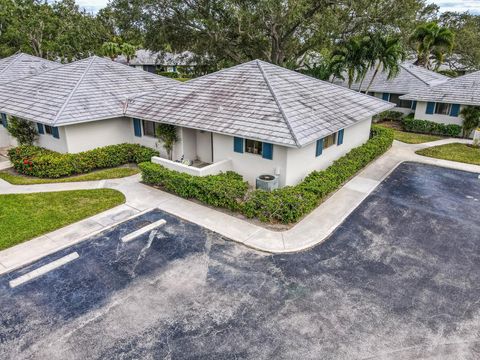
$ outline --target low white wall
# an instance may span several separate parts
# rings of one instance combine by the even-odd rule
[[[83,123],[71,125],[64,127],[65,131],[68,152],[72,153],[76,153],[104,146],[132,142],[132,135],[133,129],[131,124],[132,120],[130,118],[117,118]]]
[[[427,114],[426,111],[427,106],[427,102],[417,102],[417,105],[415,113],[415,119],[432,121],[438,123],[453,124],[462,125],[462,120],[461,116],[455,117],[447,115],[433,114]],[[463,104],[460,108],[460,112],[463,108]]]
[[[271,160],[262,158],[262,156],[248,153],[237,153],[233,151],[234,137],[220,134],[213,134],[214,162],[227,159],[232,159],[232,170],[243,176],[245,180],[249,182],[250,185],[255,186],[256,177],[263,174],[267,174],[274,175],[276,168],[279,173],[280,186],[284,186],[286,173],[286,157],[287,149],[286,147],[274,145],[273,148],[273,159]]]
[[[12,146],[14,146],[16,145],[16,141],[15,140],[9,133],[6,128],[5,129],[1,123],[0,124],[0,148]]]
[[[369,118],[352,126],[345,128],[344,133],[343,144],[339,145],[333,145],[328,148],[322,150],[322,154],[317,157],[315,156],[316,150],[316,141],[300,149],[289,148],[287,154],[286,170],[287,174],[285,185],[295,185],[301,181],[314,170],[321,170],[326,168],[333,163],[333,161],[344,155],[352,149],[361,145],[369,139],[371,124],[371,119]]]
[[[151,161],[156,164],[162,165],[168,169],[180,172],[189,174],[195,176],[203,176],[214,175],[232,170],[232,161],[228,159],[217,162],[202,168],[198,168],[191,166],[186,165],[166,159],[159,157],[152,157]]]

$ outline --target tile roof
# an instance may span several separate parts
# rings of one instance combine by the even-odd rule
[[[454,103],[466,105],[475,105],[480,106],[480,71],[478,71],[473,73],[451,79],[445,83],[409,93],[401,97],[403,99],[422,101],[428,101],[450,103]]]
[[[245,137],[287,146],[301,147],[322,137],[366,119],[373,115],[391,108],[393,104],[326,82],[258,60],[255,60],[194,79],[161,93],[153,93],[129,98],[126,115],[147,120],[154,120],[197,129],[235,136]]]
[[[373,92],[385,92],[397,94],[405,94],[414,91],[420,90],[449,80],[449,78],[445,76],[418,66],[416,66],[411,63],[407,62],[400,64],[400,70],[396,77],[388,80],[388,73],[381,71],[378,72],[369,90]],[[365,79],[362,84],[361,90],[365,92],[374,74],[374,69],[370,69],[367,73]],[[361,83],[357,82],[352,85],[351,89],[358,91]],[[341,81],[337,84],[347,87],[348,85],[348,81]]]
[[[41,73],[41,72],[61,66],[62,64],[23,53],[19,53],[6,58],[0,59],[0,84],[5,83],[29,76]]]
[[[46,71],[37,75],[24,78],[0,86],[0,112],[55,126],[123,116],[126,98],[131,95],[178,85],[177,81],[123,65],[104,58],[94,56],[89,58],[81,60]]]
[[[143,49],[137,50],[135,55],[130,61],[130,65],[163,65],[167,66],[180,65],[194,65],[192,62],[194,57],[194,53],[187,51],[178,54],[166,52],[153,52],[149,50]],[[115,59],[115,61],[123,64],[127,64],[127,60],[125,56],[121,55]]]

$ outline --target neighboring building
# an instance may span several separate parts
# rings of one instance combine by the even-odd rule
[[[432,86],[448,81],[448,77],[415,65],[405,62],[400,65],[400,70],[396,77],[388,80],[388,72],[379,71],[375,77],[372,84],[369,89],[368,94],[393,103],[397,106],[393,110],[402,112],[406,114],[414,112],[416,105],[414,101],[400,99],[400,96],[414,91],[426,89]],[[365,78],[360,87],[360,82],[353,83],[351,89],[364,92],[366,91],[375,71],[374,69],[370,69],[367,73]],[[339,84],[348,88],[348,81],[340,81]]]
[[[186,51],[179,54],[175,54],[166,52],[153,52],[149,50],[141,49],[136,51],[136,55],[128,62],[126,57],[122,55],[118,56],[115,61],[139,69],[156,74],[160,72],[179,72],[179,67],[183,67],[186,70],[190,70],[196,65],[193,61],[193,53]]]
[[[127,96],[144,92],[163,91],[167,88],[180,83],[175,80],[155,75],[120,64],[104,58],[94,56],[46,71],[35,76],[20,79],[0,86],[0,110],[5,127],[6,115],[16,116],[36,123],[39,135],[36,145],[60,152],[78,152],[102,146],[132,141],[133,131],[132,119],[123,118]]]
[[[26,77],[38,74],[45,71],[61,66],[61,63],[54,62],[37,57],[22,53],[18,53],[6,58],[0,59],[0,85]],[[0,126],[0,147],[6,147],[15,144],[15,140],[11,137],[5,128],[5,126]],[[4,115],[2,118],[2,125],[6,125],[6,119]]]
[[[428,88],[415,91],[403,96],[402,99],[418,102],[415,113],[415,118],[425,120],[441,123],[462,125],[462,120],[460,113],[463,107],[469,105],[480,106],[480,70],[479,71],[451,79],[444,83]]]
[[[277,175],[281,186],[296,184],[312,171],[323,169],[352,149],[364,143],[369,139],[372,116],[393,107],[393,104],[264,62],[255,60],[194,79],[163,92],[155,92],[129,99],[126,116],[134,118],[136,142],[146,145],[152,144],[155,123],[168,123],[178,127],[182,144],[174,152],[174,161],[182,157],[199,162],[202,166],[211,165],[197,169],[164,159],[153,159],[168,168],[199,175],[232,170],[242,175],[251,184],[255,184],[256,177],[263,174]]]

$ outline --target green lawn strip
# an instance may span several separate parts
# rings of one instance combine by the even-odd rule
[[[408,144],[417,144],[435,141],[443,139],[443,137],[439,136],[426,134],[422,134],[407,132],[396,130],[394,130],[394,139]]]
[[[416,151],[416,155],[417,154],[434,158],[454,161],[476,165],[480,165],[480,148],[475,148],[466,144],[458,143],[452,143],[431,147]]]
[[[90,173],[68,177],[54,179],[36,178],[13,173],[8,171],[4,171],[0,172],[0,178],[12,184],[17,185],[46,184],[44,183],[57,183],[74,182],[91,181],[109,179],[120,178],[130,176],[139,173],[139,169],[136,167],[116,167],[118,168],[113,168],[90,172]]]
[[[0,250],[4,249],[91,216],[121,204],[125,202],[125,197],[121,192],[111,189],[95,189],[93,190],[82,190],[24,194],[10,194],[0,195]]]

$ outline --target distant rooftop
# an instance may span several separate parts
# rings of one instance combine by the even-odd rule
[[[369,118],[373,115],[392,108],[393,104],[326,82],[258,60],[255,60],[194,79],[163,92],[154,92],[129,99],[126,115],[143,119],[160,121],[186,127],[234,136],[238,136],[293,147],[301,147],[322,137]]]
[[[22,53],[18,53],[6,58],[0,59],[0,84],[6,83],[12,81],[25,77],[33,75],[61,66],[62,64],[34,56]]]
[[[177,85],[177,81],[136,69],[97,56],[93,56],[88,58],[57,67],[33,76],[20,79],[0,86],[0,111],[29,120],[56,126],[123,116],[126,97],[148,91],[154,91]]]
[[[449,78],[445,76],[408,62],[400,63],[400,70],[396,77],[388,80],[388,72],[380,70],[377,74],[369,90],[373,92],[384,92],[398,94],[405,94],[414,91],[423,89],[449,80]],[[361,91],[366,91],[375,71],[374,69],[370,69],[367,73],[361,87]],[[353,83],[351,88],[358,91],[360,87],[360,82]],[[342,81],[337,82],[343,86],[348,86],[348,80]]]
[[[166,66],[183,65],[192,65],[194,54],[187,51],[177,54],[166,52],[153,52],[149,50],[141,49],[136,51],[136,55],[130,60],[130,65],[162,65]],[[125,56],[119,55],[115,61],[123,64],[127,64],[127,60]]]
[[[480,106],[480,71],[475,72],[455,78],[441,84],[409,93],[400,98],[404,99],[422,101],[426,101],[462,104],[467,105],[473,105]]]

